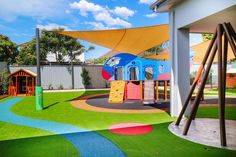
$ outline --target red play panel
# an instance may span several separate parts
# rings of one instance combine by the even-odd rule
[[[125,135],[139,135],[146,134],[152,131],[153,129],[154,128],[150,125],[139,123],[119,123],[121,124],[116,124],[111,126],[109,129],[111,132],[118,134]]]
[[[127,85],[127,94],[126,98],[129,99],[137,100],[141,99],[141,92],[140,87],[142,86],[138,85],[137,85],[131,82],[130,81]]]

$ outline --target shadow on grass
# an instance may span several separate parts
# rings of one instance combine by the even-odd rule
[[[99,90],[97,91],[86,91],[79,95],[79,96],[72,99],[67,100],[64,102],[68,102],[78,100],[84,100],[89,99],[86,97],[91,97],[89,96],[93,95],[97,94],[95,95],[100,94],[107,94],[110,92],[106,90]]]
[[[54,103],[49,105],[43,108],[46,109],[47,109],[59,103],[60,102],[56,102]]]

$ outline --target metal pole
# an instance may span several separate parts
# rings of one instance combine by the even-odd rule
[[[74,70],[73,59],[73,55],[71,51],[71,70],[72,84],[72,89],[74,89]]]
[[[211,54],[210,59],[208,63],[207,68],[204,74],[203,79],[198,92],[195,99],[192,107],[190,113],[190,115],[185,125],[184,132],[183,130],[183,135],[187,135],[188,130],[190,126],[191,122],[194,117],[194,115],[199,105],[202,93],[204,89],[207,78],[212,64],[217,50],[217,44],[215,43],[213,50]]]
[[[39,28],[36,28],[36,51],[37,67],[37,81],[35,90],[36,104],[36,110],[39,111],[43,110],[43,89],[41,85],[41,78],[40,63],[40,53],[39,38]]]
[[[41,86],[41,79],[40,64],[40,55],[39,40],[39,28],[36,28],[36,52],[37,66],[37,81],[36,85],[39,86]]]
[[[193,93],[199,79],[200,78],[205,65],[211,51],[214,43],[216,39],[217,33],[217,32],[216,30],[213,36],[213,39],[211,40],[210,45],[209,45],[203,60],[200,67],[199,68],[198,72],[194,80],[188,95],[186,99],[182,109],[175,124],[175,125],[179,125],[180,122],[186,110]]]
[[[222,67],[222,37],[223,31],[222,33],[223,27],[222,29],[222,24],[219,24],[218,29],[217,27],[218,37],[217,41],[218,51],[218,99],[219,111],[220,129],[220,134],[221,144],[222,146],[226,146],[226,142],[225,125],[225,114],[224,116],[225,108],[225,103],[223,94],[224,90],[224,85],[223,85],[225,81],[223,79],[223,75],[224,77],[223,71],[225,72],[223,68]]]

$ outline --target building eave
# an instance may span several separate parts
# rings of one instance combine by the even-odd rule
[[[157,13],[162,12],[169,12],[174,6],[178,4],[182,1],[184,0],[158,0],[150,6],[150,9],[154,11],[155,12],[159,12]]]

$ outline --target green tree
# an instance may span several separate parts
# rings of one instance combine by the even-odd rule
[[[203,33],[202,36],[203,41],[207,41],[212,39],[213,38],[213,34]]]
[[[154,47],[147,50],[148,52],[152,52],[150,53],[156,54],[163,51],[162,45],[158,45]]]
[[[70,56],[70,60],[75,61],[79,61],[77,60],[76,60],[76,56],[87,51],[80,43],[77,39],[67,36],[56,33],[52,31],[64,31],[62,30],[64,29],[61,28],[50,31],[42,30],[41,36],[40,39],[40,45],[41,61],[46,61],[47,55],[48,54],[50,53],[55,54],[56,62],[60,63],[64,61],[65,56]],[[16,63],[19,65],[35,65],[36,63],[35,42],[35,38],[33,38],[30,42],[26,43],[20,50],[19,54],[16,59]],[[88,50],[92,49],[93,48],[89,48]]]
[[[25,43],[20,50],[16,58],[16,64],[19,65],[35,65],[36,63],[36,47],[35,38],[33,39],[29,42]],[[42,52],[42,48],[40,48],[40,55],[41,61],[45,61],[46,59],[46,55],[47,55],[43,50]]]
[[[8,75],[9,73],[6,67],[1,73],[0,71],[0,94],[7,94],[8,90]]]
[[[99,58],[88,60],[89,63],[94,64],[105,64],[105,62],[110,58],[108,57],[99,57]]]
[[[11,41],[7,36],[1,35],[0,36],[0,61],[3,61],[9,63],[7,64],[11,64],[15,62],[15,57],[18,51],[17,48],[16,44]]]
[[[85,88],[88,88],[89,87],[91,78],[90,79],[89,72],[84,68],[82,68],[81,76],[82,78],[82,82]]]
[[[42,35],[40,41],[42,42],[40,42],[43,49],[41,50],[45,53],[51,52],[51,53],[55,54],[56,61],[59,63],[64,61],[64,57],[67,55],[69,55],[71,60],[73,60],[77,57],[76,56],[86,52],[86,49],[84,49],[84,46],[80,44],[80,43],[77,39],[64,35],[58,34],[52,31],[62,31],[65,29],[61,28],[58,28],[60,29],[53,29],[55,30],[51,31],[42,30]]]

